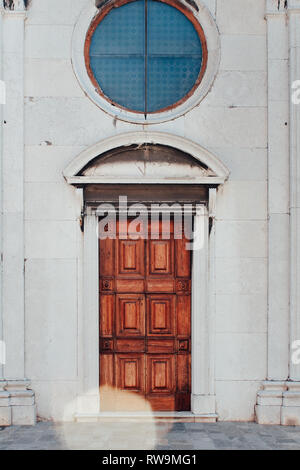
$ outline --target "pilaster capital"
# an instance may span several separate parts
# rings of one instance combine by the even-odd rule
[[[26,10],[27,1],[25,0],[3,0],[3,8],[12,11],[22,11]]]
[[[1,15],[17,17],[15,16],[25,16],[26,14],[27,0],[5,0],[1,1],[0,10]]]
[[[266,0],[266,13],[265,15],[267,19],[270,17],[276,17],[284,15],[286,15],[288,7],[288,0]]]

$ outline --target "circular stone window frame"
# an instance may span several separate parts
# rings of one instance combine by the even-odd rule
[[[181,98],[170,105],[155,111],[147,112],[147,120],[149,115],[158,113],[162,113],[178,106],[189,98],[193,94],[200,84],[206,71],[207,61],[207,46],[204,32],[200,24],[190,10],[190,9],[185,6],[182,1],[176,0],[160,0],[160,2],[171,6],[179,11],[192,23],[200,41],[202,50],[202,60],[200,69],[196,80],[190,91]],[[116,0],[105,3],[99,11],[99,13],[93,20],[86,37],[85,46],[85,60],[88,74],[98,93],[113,105],[120,108],[135,114],[140,114],[145,115],[144,111],[134,111],[125,106],[118,103],[105,94],[102,90],[92,70],[90,56],[91,41],[95,32],[100,24],[109,13],[115,8],[114,3],[118,8],[120,7],[136,1],[137,0]]]
[[[148,114],[146,120],[143,113],[131,111],[118,105],[113,103],[99,91],[99,87],[93,81],[88,70],[86,60],[86,51],[87,37],[98,18],[101,10],[95,6],[95,0],[88,0],[86,6],[81,13],[75,25],[72,40],[72,63],[75,74],[83,91],[99,108],[116,119],[131,123],[144,125],[155,124],[173,120],[185,114],[198,105],[203,100],[210,90],[214,82],[218,71],[220,60],[220,44],[219,33],[215,22],[208,8],[198,0],[177,0],[174,4],[174,8],[176,3],[180,4],[194,16],[204,33],[206,41],[207,53],[206,69],[203,75],[203,77],[199,76],[195,85],[191,91],[178,103],[164,110]],[[103,5],[103,9],[107,7],[109,1]],[[202,78],[199,84],[199,77]]]

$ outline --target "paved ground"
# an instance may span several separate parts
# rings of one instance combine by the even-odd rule
[[[130,450],[141,449],[149,450],[153,449],[170,450],[221,449],[280,449],[300,450],[300,427],[263,426],[252,423],[217,423],[213,424],[191,423],[161,424],[141,423],[101,423],[79,424],[75,423],[59,424],[40,422],[34,427],[23,427],[15,426],[8,428],[0,428],[0,450],[41,449],[90,449],[105,450],[126,449]]]

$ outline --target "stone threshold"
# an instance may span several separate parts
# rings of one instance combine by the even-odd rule
[[[213,413],[209,414],[195,414],[191,412],[155,412],[151,413],[143,412],[101,412],[99,413],[95,413],[85,414],[81,413],[75,415],[75,421],[78,422],[153,422],[151,421],[159,422],[176,423],[174,422],[193,423],[213,423],[217,421],[218,415]]]

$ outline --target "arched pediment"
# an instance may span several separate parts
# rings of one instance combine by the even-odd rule
[[[221,184],[229,177],[229,171],[216,156],[199,145],[184,138],[169,134],[161,133],[136,132],[116,136],[105,140],[84,151],[68,165],[64,172],[67,182],[74,185],[79,185],[103,183],[127,183],[158,184],[162,183],[187,184]]]

